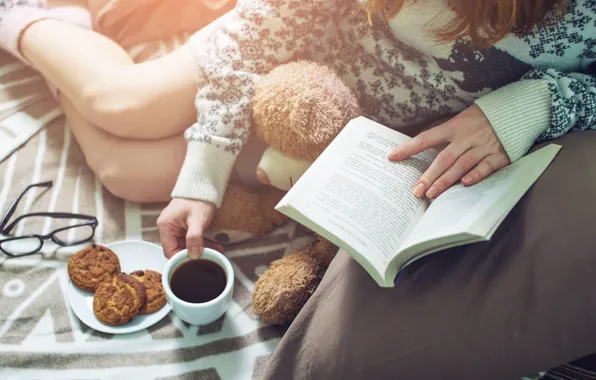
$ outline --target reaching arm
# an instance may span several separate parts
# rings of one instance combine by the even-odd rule
[[[340,0],[240,0],[235,8],[222,25],[214,29],[206,44],[202,41],[196,43],[193,47],[197,53],[199,88],[195,102],[198,113],[198,121],[184,133],[188,143],[186,157],[176,185],[172,193],[172,197],[195,199],[211,202],[219,207],[236,158],[251,133],[250,101],[258,78],[278,65],[289,62],[308,49],[312,49],[323,40],[334,24],[332,16],[337,15]]]
[[[512,163],[525,155],[534,143],[547,141],[562,136],[568,132],[592,129],[596,129],[596,75],[592,73],[565,73],[551,69],[534,69],[524,75],[520,80],[488,94],[478,99],[476,103],[484,112],[504,147]]]

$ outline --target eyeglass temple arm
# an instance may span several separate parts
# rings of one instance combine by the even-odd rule
[[[45,187],[49,189],[53,186],[53,181],[47,181],[39,183],[32,184],[26,187],[12,204],[9,208],[5,215],[0,222],[0,233],[3,233],[6,225],[11,217],[14,213],[19,203],[24,196],[31,188],[36,187]]]
[[[79,219],[83,220],[92,221],[97,220],[97,217],[91,215],[83,214],[70,213],[54,212],[35,212],[33,213],[24,214],[19,216],[19,220],[25,217],[36,217],[34,216],[43,217],[48,217],[60,219]]]
[[[85,221],[84,223],[80,223],[75,225],[76,226],[90,225],[97,226],[98,222],[97,218],[94,216],[83,214],[64,213],[46,212],[40,212],[36,213],[32,213],[21,215],[4,228],[4,233],[6,234],[10,233],[15,226],[22,220],[28,217],[48,217],[62,219],[71,219]],[[68,228],[75,227],[71,225]]]
[[[4,228],[4,234],[8,234],[20,221],[28,217],[48,217],[60,219],[71,219],[85,221],[83,224],[76,224],[76,226],[89,225],[97,225],[98,221],[96,217],[88,215],[82,214],[57,213],[49,212],[41,212],[39,213],[32,213],[21,215]]]

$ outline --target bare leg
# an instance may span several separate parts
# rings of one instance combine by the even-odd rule
[[[36,22],[25,31],[21,40],[22,53],[41,74],[72,102],[78,111],[93,124],[117,136],[139,139],[156,139],[180,134],[196,120],[194,101],[197,89],[195,60],[190,46],[186,45],[165,56],[149,62],[135,64],[124,50],[111,40],[95,32],[57,20],[48,19]]]
[[[181,134],[176,136],[155,140],[138,140],[126,139],[112,135],[88,122],[65,96],[60,96],[60,102],[64,110],[71,130],[83,152],[89,165],[106,188],[116,196],[135,202],[163,202],[168,201],[186,152],[186,144]]]

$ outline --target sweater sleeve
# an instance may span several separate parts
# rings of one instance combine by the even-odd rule
[[[482,109],[512,162],[524,156],[533,145],[560,137],[571,131],[579,131],[596,128],[596,78],[593,74],[575,73],[565,73],[552,69],[534,69],[524,75],[520,80],[488,94],[476,100],[476,104]]]
[[[332,29],[340,0],[239,0],[235,8],[223,23],[214,28],[205,43],[205,39],[190,44],[196,53],[199,87],[195,101],[198,114],[197,122],[186,131],[187,153],[176,184],[171,195],[175,197],[204,200],[220,205],[237,156],[251,133],[250,104],[258,78],[278,65],[292,61],[308,49],[323,48],[322,40]]]

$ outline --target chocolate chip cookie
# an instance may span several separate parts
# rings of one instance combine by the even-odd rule
[[[115,276],[109,281],[99,284],[95,292],[93,302],[93,310],[96,317],[102,322],[108,325],[115,326],[122,325],[132,320],[138,313],[141,308],[145,303],[147,298],[144,286],[136,279],[129,275],[121,273]]]
[[[92,245],[74,254],[69,261],[68,266],[68,273],[71,280],[76,286],[83,290],[90,292],[94,292],[99,284],[110,279],[121,271],[120,262],[116,254],[108,248],[97,244]]]
[[[162,284],[162,276],[160,273],[150,270],[141,270],[130,273],[130,275],[140,281],[144,286],[146,291],[147,297],[146,303],[140,308],[139,314],[147,314],[152,313],[162,308],[167,302],[166,296]]]

